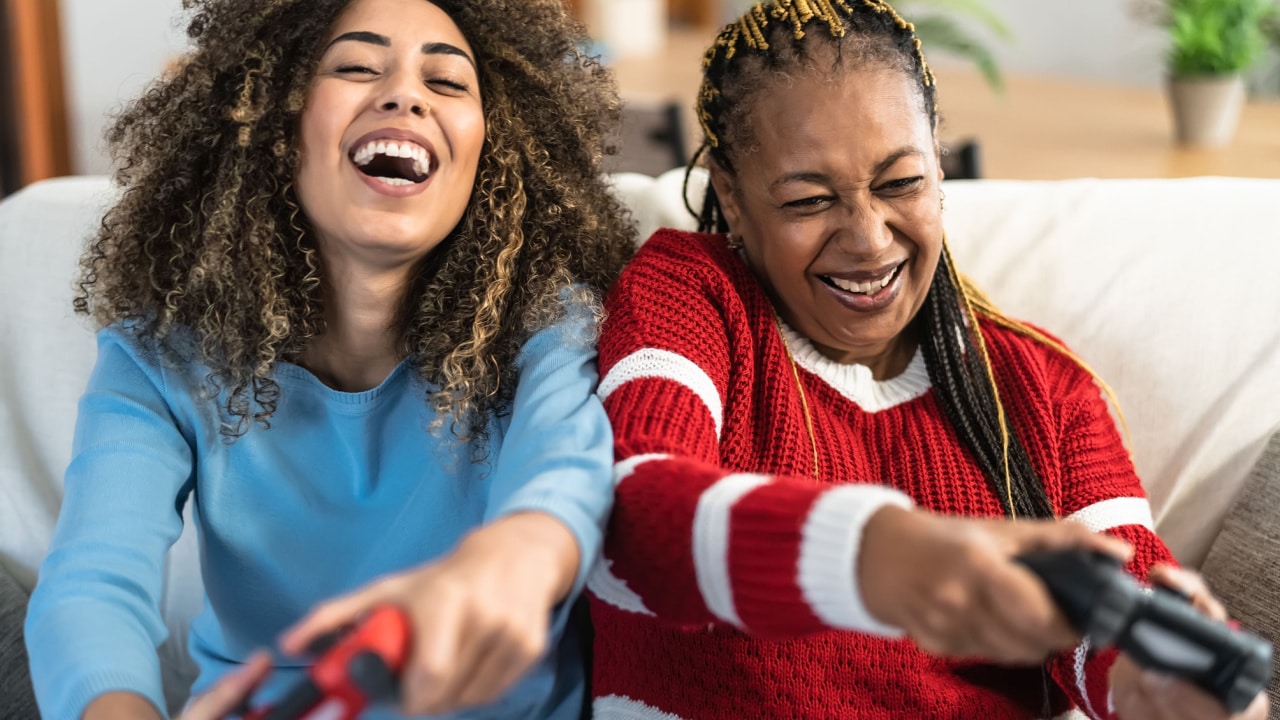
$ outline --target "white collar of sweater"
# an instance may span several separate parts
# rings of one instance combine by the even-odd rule
[[[859,364],[842,364],[827,358],[806,338],[785,324],[781,323],[783,335],[797,364],[824,381],[845,397],[867,412],[878,412],[915,399],[925,394],[931,385],[923,355],[918,347],[905,371],[894,377],[881,381],[875,380],[869,367]]]

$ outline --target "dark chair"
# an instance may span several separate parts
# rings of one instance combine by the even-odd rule
[[[941,165],[947,179],[956,180],[973,180],[982,178],[979,146],[977,140],[967,140],[962,142],[943,144],[942,148],[943,154]]]
[[[634,172],[655,176],[673,168],[683,166],[689,161],[680,106],[674,102],[651,104],[636,102],[628,102],[623,105],[620,136],[616,138],[619,154],[606,158],[605,169],[609,172]]]

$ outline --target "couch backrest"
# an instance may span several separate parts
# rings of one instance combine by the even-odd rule
[[[28,590],[50,539],[61,498],[61,475],[69,460],[77,403],[97,354],[89,321],[74,314],[72,308],[80,252],[85,238],[93,231],[111,195],[102,177],[63,178],[34,185],[0,202],[0,560]]]
[[[1131,430],[1134,460],[1151,497],[1158,529],[1183,563],[1200,565],[1226,513],[1272,432],[1280,426],[1280,231],[1280,179],[1197,178],[1180,180],[967,181],[946,183],[946,227],[958,267],[981,285],[1008,314],[1039,324],[1063,339],[1115,389]],[[682,201],[683,171],[671,171],[654,180],[628,175],[617,180],[628,195],[643,236],[662,225],[690,229],[694,224]],[[706,181],[699,171],[689,183],[690,204],[699,208]]]
[[[1185,180],[1022,182],[979,181],[947,183],[947,226],[957,261],[1012,315],[1035,322],[1063,338],[1114,387],[1129,421],[1136,463],[1151,495],[1160,530],[1183,561],[1198,566],[1266,438],[1280,425],[1280,283],[1273,281],[1280,266],[1280,180],[1204,178]],[[0,561],[29,584],[48,544],[61,495],[61,476],[69,457],[77,401],[95,356],[89,324],[70,312],[77,257],[111,195],[104,178],[72,178],[39,183],[0,203]],[[688,227],[693,223],[680,200],[682,173],[674,171],[655,179],[631,174],[615,176],[615,186],[633,209],[643,237],[660,225]],[[698,173],[689,189],[695,198],[702,194],[706,178]]]

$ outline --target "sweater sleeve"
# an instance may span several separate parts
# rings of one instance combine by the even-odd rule
[[[1096,532],[1105,532],[1130,542],[1136,551],[1126,570],[1144,581],[1151,567],[1158,563],[1175,563],[1171,553],[1154,531],[1152,513],[1132,461],[1099,387],[1089,375],[1068,359],[1058,356],[1055,361],[1062,364],[1052,374],[1063,379],[1057,389],[1060,398],[1063,516],[1072,521],[1080,522]],[[1098,652],[1086,641],[1073,650],[1056,656],[1048,664],[1051,674],[1082,711],[1095,720],[1110,720],[1116,716],[1110,706],[1109,672],[1118,654],[1112,647]]]
[[[519,376],[512,408],[496,462],[485,521],[522,511],[542,511],[565,523],[578,542],[581,560],[571,599],[585,587],[587,573],[599,557],[604,525],[613,502],[612,465],[612,434],[602,405],[595,393],[598,379],[595,348],[596,320],[590,308],[573,303],[564,320],[535,334],[524,346],[517,360]]]
[[[159,609],[165,553],[182,532],[181,508],[192,471],[192,453],[168,407],[162,377],[155,363],[114,329],[99,332],[97,362],[79,406],[72,457],[65,479],[64,496],[53,540],[31,599],[25,627],[33,684],[44,718],[79,718],[90,700],[109,691],[131,691],[148,699],[163,715],[165,706],[156,649],[168,635]]]
[[[875,485],[823,485],[810,478],[775,476],[726,467],[722,457],[749,454],[752,450],[734,445],[733,425],[751,420],[735,417],[726,401],[732,383],[753,381],[746,368],[734,367],[732,343],[751,343],[741,302],[727,277],[706,259],[683,255],[676,241],[688,244],[687,236],[658,235],[632,260],[607,302],[607,318],[600,342],[602,379],[599,392],[614,429],[617,497],[606,540],[604,559],[588,585],[595,598],[623,609],[684,625],[723,623],[760,636],[788,637],[835,628],[898,636],[900,631],[879,622],[866,610],[856,583],[856,566],[863,525],[872,514],[886,504],[911,506],[905,494]]]

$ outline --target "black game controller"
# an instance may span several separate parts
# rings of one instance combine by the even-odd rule
[[[1122,569],[1120,561],[1106,554],[1080,551],[1035,552],[1016,558],[1040,577],[1069,622],[1097,648],[1114,644],[1143,668],[1188,680],[1220,700],[1231,713],[1243,711],[1266,686],[1272,672],[1273,646],[1263,638],[1209,619],[1193,608],[1184,596],[1165,588],[1145,588]]]

